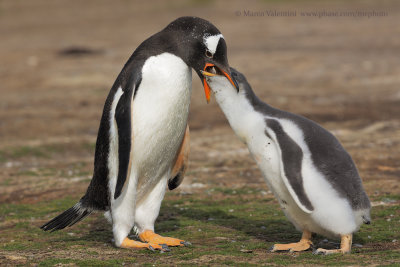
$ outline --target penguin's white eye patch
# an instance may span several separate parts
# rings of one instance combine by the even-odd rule
[[[215,54],[219,41],[222,38],[224,38],[222,34],[218,34],[216,35],[205,35],[203,38],[203,42],[206,47],[206,51],[207,49],[212,55]]]
[[[206,57],[211,58],[213,57],[213,55],[207,48],[205,52]]]

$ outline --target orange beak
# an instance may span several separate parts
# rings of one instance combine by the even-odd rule
[[[208,104],[210,100],[211,90],[207,82],[205,76],[203,82],[205,94],[207,102]],[[219,74],[217,74],[211,73],[206,71],[206,68],[209,67],[216,67],[214,64],[210,63],[206,63],[202,72],[203,75],[206,76],[215,76]],[[235,88],[237,87],[233,81],[231,77],[228,73],[224,71],[219,68],[219,69],[224,75],[232,84]]]

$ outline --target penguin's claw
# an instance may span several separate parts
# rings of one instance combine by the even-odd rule
[[[170,248],[167,246],[169,245],[163,244],[160,246],[162,247],[162,251],[165,252],[170,252]]]
[[[170,252],[170,250],[168,246],[164,244],[146,243],[149,245],[148,249],[152,251],[154,251],[159,250],[160,252],[161,253]]]
[[[185,246],[185,243],[186,241],[179,239],[168,237],[164,237],[154,233],[154,232],[150,230],[147,230],[140,234],[139,233],[139,237],[141,241],[151,243],[169,246]]]
[[[184,246],[192,246],[191,242],[187,241],[181,241],[180,243]]]
[[[319,248],[313,251],[313,255],[323,255],[340,254],[338,253],[344,254],[348,254],[351,252],[341,249],[335,249],[329,250],[321,248]]]

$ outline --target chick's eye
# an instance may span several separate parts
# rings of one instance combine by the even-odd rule
[[[207,51],[206,49],[205,54],[208,58],[212,58],[213,54],[208,50]]]

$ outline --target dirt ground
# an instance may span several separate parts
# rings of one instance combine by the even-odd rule
[[[256,93],[265,101],[273,106],[303,115],[316,121],[334,133],[352,156],[358,167],[367,192],[376,207],[394,207],[391,217],[381,217],[389,223],[400,220],[399,204],[400,186],[400,66],[399,62],[400,42],[400,2],[396,1],[256,1],[235,1],[227,3],[220,1],[71,1],[24,1],[0,0],[0,206],[21,205],[33,206],[69,197],[75,201],[83,194],[90,180],[93,166],[94,145],[104,102],[110,88],[123,65],[133,51],[141,42],[179,16],[192,15],[208,19],[219,28],[227,41],[229,63],[246,75]],[[258,198],[244,193],[243,199],[273,198],[245,147],[236,138],[214,99],[207,106],[200,81],[194,73],[190,119],[191,135],[190,167],[181,187],[166,196],[166,208],[161,219],[168,220],[167,209],[178,199],[207,200],[210,190],[221,190],[212,197],[216,202],[230,199],[231,195],[223,190],[260,189]],[[80,259],[92,254],[80,251],[77,255],[65,248],[56,248],[52,257],[46,249],[5,249],[6,245],[17,239],[18,223],[7,219],[10,213],[0,214],[0,264],[36,264],[55,256],[65,259]],[[230,255],[197,255],[192,251],[192,258],[176,260],[171,256],[156,257],[160,265],[229,265]],[[386,11],[386,16],[364,17],[303,17],[300,12],[313,10]],[[364,243],[364,247],[400,253],[399,229],[393,228],[393,238]],[[265,10],[296,11],[296,16],[244,16],[247,10],[259,12]],[[111,241],[104,239],[100,243],[107,243],[107,248],[95,250],[108,259],[118,257],[119,250],[111,248]],[[258,250],[247,263],[266,264],[267,253]],[[384,261],[372,257],[368,264],[399,264],[400,258]],[[52,216],[44,216],[30,218],[32,226],[39,226]],[[309,258],[303,259],[302,264],[321,264]],[[38,231],[41,241],[46,236]],[[141,264],[152,264],[142,259]],[[148,260],[152,254],[143,254]],[[54,216],[60,209],[51,211]],[[271,262],[277,266],[284,263]]]

